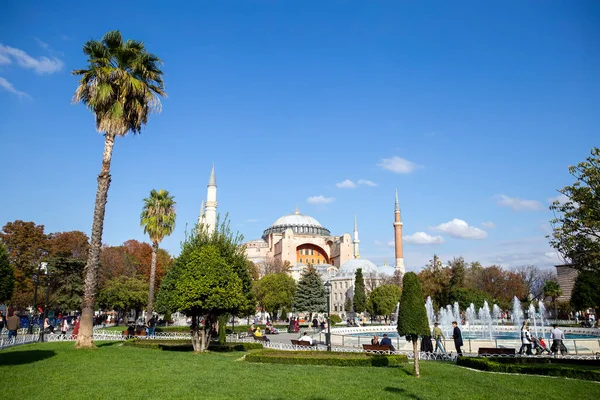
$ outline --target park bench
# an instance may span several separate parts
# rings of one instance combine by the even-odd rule
[[[258,341],[269,342],[271,341],[265,336],[257,336],[253,335],[254,340]]]
[[[490,348],[481,347],[478,351],[478,355],[510,355],[514,356],[515,354],[515,349],[513,348]]]
[[[387,352],[391,351],[391,346],[387,345],[375,345],[363,344],[363,350],[370,351],[383,351]]]
[[[306,346],[304,347],[316,346],[316,341],[314,341],[312,345],[309,341],[291,340],[292,345],[299,346]]]

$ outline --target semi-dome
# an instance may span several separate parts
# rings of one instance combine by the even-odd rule
[[[324,227],[313,217],[306,215],[300,214],[297,209],[295,213],[283,216],[279,218],[268,228],[263,233],[263,239],[266,239],[271,233],[281,233],[289,228],[296,234],[314,235],[323,236],[330,236],[330,231]]]
[[[378,269],[376,265],[370,261],[365,259],[354,259],[349,261],[348,261],[341,266],[336,275],[336,277],[355,277],[357,269],[362,269],[363,276],[373,276],[378,275]]]

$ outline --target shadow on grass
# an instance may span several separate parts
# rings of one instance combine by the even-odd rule
[[[0,353],[0,366],[17,365],[27,364],[32,363],[46,359],[55,356],[57,352],[50,350],[31,350],[27,351],[18,351],[4,352]]]
[[[403,388],[389,387],[385,387],[385,389],[384,390],[388,392],[397,394],[402,395],[402,399],[403,398],[417,399],[418,400],[423,398],[411,393],[407,392],[407,390]]]
[[[115,346],[121,344],[121,342],[105,342],[97,344],[96,345],[98,348],[105,347]]]

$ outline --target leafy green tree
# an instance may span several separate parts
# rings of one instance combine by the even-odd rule
[[[291,309],[292,303],[296,290],[296,284],[293,278],[284,272],[280,272],[273,274],[267,275],[255,282],[254,288],[258,304],[271,314],[271,318],[276,318],[278,310]]]
[[[15,283],[14,268],[10,264],[4,245],[0,241],[0,303],[4,303],[10,300],[13,294],[14,290]]]
[[[83,274],[85,266],[85,260],[72,257],[54,257],[48,261],[51,296],[49,306],[67,313],[79,309],[81,305],[83,293]]]
[[[557,282],[553,281],[548,281],[544,284],[543,291],[545,297],[551,297],[554,306],[555,312],[555,320],[558,320],[557,298],[562,295],[562,290]]]
[[[248,261],[245,256],[245,249],[241,244],[243,237],[238,234],[232,234],[227,217],[221,224],[218,218],[215,231],[210,233],[200,225],[189,234],[183,243],[181,253],[168,271],[162,282],[156,303],[157,310],[170,313],[180,311],[192,317],[192,340],[195,351],[206,351],[209,340],[217,326],[219,316],[232,314],[238,316],[247,315],[255,311],[256,301],[252,288],[252,280]],[[203,318],[205,325],[199,326]]]
[[[366,309],[366,299],[365,286],[361,267],[356,270],[354,286],[353,303],[354,312],[359,313],[363,313]]]
[[[315,268],[309,267],[298,282],[293,303],[294,308],[299,312],[309,312],[310,314],[309,320],[312,320],[312,314],[326,312],[327,308],[327,299],[322,280]]]
[[[203,352],[208,348],[209,340],[217,324],[219,316],[227,315],[241,308],[246,299],[243,293],[243,284],[231,266],[220,253],[216,246],[209,244],[204,244],[199,247],[184,246],[182,253],[164,278],[157,303],[168,302],[168,309],[182,312],[192,317],[192,341],[195,352]],[[202,318],[204,318],[204,327],[200,326]]]
[[[107,309],[113,309],[122,313],[128,312],[133,309],[136,311],[136,321],[139,310],[146,306],[147,302],[148,283],[141,278],[136,276],[131,277],[125,276],[118,276],[108,281],[104,287],[99,293],[98,300],[99,305]]]
[[[404,275],[403,282],[403,287],[399,311],[397,330],[400,336],[406,336],[407,341],[412,341],[413,345],[414,365],[414,373],[415,377],[419,377],[418,350],[418,340],[419,336],[430,335],[427,315],[420,282],[416,274],[412,272],[408,272]]]
[[[488,299],[490,303],[493,303],[493,299],[489,298],[483,291],[477,289],[467,288],[453,288],[450,292],[450,303],[458,302],[461,310],[466,310],[472,302],[477,309],[483,306],[484,301]]]
[[[600,273],[600,149],[594,146],[589,157],[575,166],[570,166],[569,171],[575,179],[574,183],[559,190],[563,198],[553,202],[550,208],[555,214],[555,218],[550,221],[553,226],[553,234],[549,237],[551,245],[559,251],[566,259],[570,260],[574,268],[581,270],[594,270]]]
[[[370,293],[367,302],[367,308],[372,316],[384,316],[386,325],[389,316],[394,312],[402,294],[402,290],[398,286],[391,284],[385,284],[377,287]]]
[[[99,259],[102,242],[103,225],[108,192],[111,180],[110,169],[113,148],[116,136],[125,136],[128,132],[139,133],[146,123],[151,112],[160,110],[159,96],[166,96],[160,67],[161,61],[156,55],[147,52],[142,41],[131,40],[123,41],[120,31],[110,31],[104,35],[101,41],[91,40],[84,44],[83,51],[88,58],[88,66],[84,69],[74,70],[73,74],[81,77],[73,98],[73,102],[82,102],[95,116],[97,131],[104,134],[105,139],[101,171],[98,176],[90,248],[87,261],[82,316],[76,347],[83,348],[90,348],[94,346],[92,339],[93,321],[98,277]]]
[[[170,195],[168,191],[161,189],[158,191],[152,189],[149,197],[144,199],[144,206],[140,218],[141,225],[144,229],[144,233],[149,235],[152,245],[152,255],[149,284],[148,301],[146,320],[147,321],[152,317],[155,287],[157,256],[160,243],[165,236],[169,236],[173,231],[175,227],[176,214],[174,197]]]
[[[575,281],[570,300],[572,307],[576,310],[584,310],[588,308],[594,308],[596,316],[600,316],[599,312],[600,302],[600,275],[598,272],[591,270],[584,270],[579,273]]]

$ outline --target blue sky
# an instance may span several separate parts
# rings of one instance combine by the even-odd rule
[[[130,238],[145,240],[139,221],[142,201],[152,188],[167,188],[176,198],[178,208],[177,229],[162,245],[176,256],[187,225],[195,222],[213,161],[217,170],[219,212],[229,212],[233,227],[252,240],[280,216],[300,208],[336,234],[350,232],[357,212],[361,241],[361,255],[379,264],[392,259],[394,189],[398,188],[404,224],[407,269],[419,270],[435,252],[445,260],[462,254],[468,260],[512,266],[532,263],[549,267],[558,261],[544,236],[549,232],[549,199],[557,195],[556,189],[573,182],[566,167],[584,159],[598,142],[600,91],[600,4],[593,1],[535,2],[423,2],[235,1],[187,3],[105,2],[100,6],[85,3],[9,2],[0,11],[0,178],[4,189],[0,199],[0,225],[19,218],[45,225],[48,232],[79,229],[89,234],[104,137],[95,131],[93,117],[83,106],[70,104],[77,81],[69,72],[85,66],[82,43],[119,28],[125,38],[139,39],[163,60],[168,98],[163,101],[163,113],[152,116],[142,134],[116,140],[103,241],[114,246]]]

